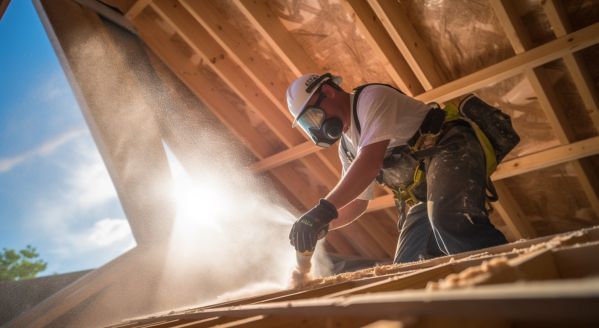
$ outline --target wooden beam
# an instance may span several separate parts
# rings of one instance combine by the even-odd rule
[[[152,1],[151,6],[186,42],[202,59],[203,63],[213,69],[224,82],[256,113],[262,118],[276,135],[288,146],[300,144],[304,139],[299,131],[289,128],[290,121],[284,114],[277,110],[276,106],[268,99],[258,92],[255,85],[247,75],[240,72],[239,67],[228,57],[226,52],[194,18],[175,0]]]
[[[368,2],[385,28],[390,37],[407,62],[426,91],[445,83],[447,79],[439,69],[438,64],[415,29],[410,22],[408,16],[401,7],[401,4],[395,1],[381,0],[368,0]]]
[[[492,206],[498,213],[504,221],[514,237],[518,239],[527,238],[525,239],[537,237],[537,235],[533,227],[520,207],[503,181],[496,181],[494,184],[498,195],[501,202],[495,202],[491,203]]]
[[[429,102],[433,101],[444,102],[477,90],[488,85],[519,74],[524,73],[527,69],[541,65],[560,58],[560,54],[569,53],[570,49],[577,51],[593,45],[599,43],[599,23],[560,38],[551,42],[508,59],[454,81],[447,83],[440,87],[426,92],[421,95],[414,97],[424,102]],[[286,156],[289,161],[299,158],[294,155],[294,148],[290,148]],[[312,152],[317,151],[319,147],[313,146]],[[302,152],[308,153],[309,149],[301,149]],[[279,164],[283,164],[287,161],[280,161]]]
[[[239,119],[239,115],[231,110],[218,110],[222,108],[229,109],[235,108],[236,105],[228,101],[227,97],[222,97],[215,88],[205,87],[214,83],[211,79],[199,70],[184,53],[165,31],[158,27],[152,17],[146,14],[142,13],[135,18],[133,22],[138,29],[140,36],[157,55],[207,106],[232,132],[238,136],[257,158],[263,158],[272,152],[266,140],[254,129],[248,129],[245,122]],[[289,189],[290,193],[296,197],[304,206],[303,210],[312,206],[317,198],[311,193],[297,191],[310,188],[307,180],[301,178],[292,167],[285,165],[274,168],[271,173]],[[346,242],[338,237],[332,236],[326,240],[341,254],[353,255],[360,254]]]
[[[379,57],[384,59],[384,67],[387,72],[396,85],[406,94],[412,96],[422,93],[423,88],[409,64],[396,47],[393,41],[386,31],[385,28],[370,6],[364,0],[349,0],[341,2],[345,8],[353,17],[372,49],[375,50]]]
[[[560,143],[567,144],[576,140],[575,134],[568,121],[567,114],[561,103],[557,98],[556,93],[543,67],[537,67],[528,69],[524,72],[537,96],[539,102]],[[513,30],[516,32],[508,35],[512,44],[518,45],[515,49],[516,52],[523,52],[527,49],[531,48],[532,44],[520,18],[508,0],[492,0],[491,3],[493,7],[501,25],[507,30]],[[599,217],[599,178],[593,167],[589,160],[582,160],[572,162],[575,173],[588,200],[595,214]],[[561,55],[571,55],[572,57],[573,53],[567,52]]]
[[[286,29],[271,10],[267,1],[259,0],[254,0],[248,1],[238,0],[234,2],[237,6],[254,25],[254,26],[293,72],[297,75],[320,71],[317,64],[313,62],[300,45]],[[330,170],[334,172],[336,177],[340,177],[340,169],[339,160],[329,157],[334,153],[330,150],[326,150],[318,153]],[[368,230],[372,228],[367,225],[359,224],[362,228]],[[233,46],[235,40],[227,41]],[[215,34],[218,34],[218,26],[216,26]]]
[[[0,20],[1,20],[3,16],[7,9],[10,2],[10,0],[0,0]]]
[[[264,39],[292,71],[297,76],[309,73],[318,73],[324,69],[317,66],[299,43],[292,38],[290,34],[271,9],[268,1],[258,0],[234,0],[234,3],[237,7],[252,24],[254,28],[258,30]]]
[[[205,310],[194,313],[179,314],[165,317],[170,318],[207,318],[216,316],[243,317],[259,315],[304,316],[316,317],[323,316],[334,317],[349,316],[392,319],[401,316],[427,316],[460,317],[466,314],[471,318],[488,320],[493,319],[528,320],[579,320],[596,322],[599,318],[596,310],[599,306],[599,278],[589,278],[584,280],[537,282],[529,282],[524,289],[520,284],[503,284],[451,290],[440,290],[433,293],[425,290],[392,292],[354,295],[345,297],[314,299],[240,306]]]
[[[523,73],[528,69],[539,66],[560,58],[566,54],[576,52],[599,43],[599,22],[559,38],[495,64],[429,91],[415,97],[424,102],[436,101],[440,103],[450,100],[492,84]]]
[[[251,80],[255,83],[259,90],[269,98],[272,102],[289,120],[288,124],[285,128],[291,129],[291,122],[293,119],[287,108],[285,97],[287,85],[276,79],[277,71],[270,64],[259,55],[252,52],[252,46],[242,39],[233,26],[227,23],[226,17],[222,16],[215,6],[207,1],[192,1],[182,0],[181,3],[189,12],[206,30],[212,37],[243,70]],[[325,163],[325,166],[330,172],[319,169],[316,170],[322,172],[319,176],[321,180],[330,181],[327,185],[329,189],[336,184],[336,180],[340,175],[340,167],[331,162],[322,154],[317,152],[316,156]]]
[[[125,15],[125,17],[131,21],[132,21],[150,4],[151,0],[137,0],[129,9]]]
[[[590,75],[580,55],[581,54],[566,54],[563,58],[565,65],[580,95],[586,110],[590,117],[597,132],[599,132],[599,95]],[[572,31],[572,29],[565,11],[560,0],[550,0],[542,2],[544,11],[547,16],[553,31],[556,37],[561,37]]]
[[[149,191],[162,189],[171,179],[167,156],[164,150],[159,129],[152,105],[143,95],[146,90],[132,70],[126,68],[130,60],[145,60],[136,56],[145,55],[133,39],[119,38],[117,32],[107,27],[96,13],[72,1],[34,1],[42,22],[75,95],[80,108],[112,180],[136,242],[140,245],[153,244],[167,241],[170,235],[168,230],[174,221],[175,214],[172,205],[172,200],[167,194]],[[84,55],[81,50],[81,35],[86,35],[87,44],[97,50]],[[120,87],[123,83],[127,85],[127,89]],[[143,62],[138,68],[146,67]],[[149,161],[154,165],[148,166]]]
[[[537,170],[561,164],[575,160],[599,154],[599,137],[595,137],[584,140],[572,143],[573,144],[563,145],[511,160],[501,163],[490,178],[495,181]],[[373,211],[394,206],[393,195],[385,195],[372,200],[369,205],[368,211]]]

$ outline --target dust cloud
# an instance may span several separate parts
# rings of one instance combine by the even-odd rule
[[[133,317],[203,305],[287,288],[295,265],[295,252],[288,240],[288,233],[298,213],[275,191],[267,177],[253,175],[247,168],[255,159],[194,94],[163,65],[137,38],[102,19],[99,34],[97,29],[83,26],[76,28],[65,27],[69,32],[64,48],[68,75],[92,134],[109,171],[138,245],[135,249],[94,271],[38,307],[38,314],[51,312],[52,307],[67,303],[68,312],[47,319],[56,327],[105,326]],[[319,244],[314,258],[313,271],[316,275],[328,273],[329,262]],[[218,108],[224,111],[240,108]]]

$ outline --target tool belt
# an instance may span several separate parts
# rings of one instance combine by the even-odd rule
[[[486,169],[487,201],[492,202],[499,199],[490,177],[499,162],[519,143],[519,137],[513,128],[509,117],[498,109],[488,105],[474,95],[469,95],[457,106],[448,102],[442,110],[436,102],[428,105],[432,107],[418,130],[406,145],[394,148],[389,156],[385,158],[382,169],[377,177],[377,181],[393,190],[398,207],[405,210],[406,206],[411,207],[417,203],[426,200],[425,169],[425,159],[442,149],[437,144],[442,135],[455,126],[468,126],[472,129],[478,140],[485,155]]]
[[[429,103],[431,108],[416,133],[408,140],[407,145],[395,147],[388,156],[384,159],[383,166],[377,177],[377,182],[390,188],[394,193],[396,203],[401,210],[406,211],[406,205],[410,207],[426,199],[425,168],[425,159],[441,149],[437,144],[440,138],[445,132],[454,127],[460,125],[471,127],[477,138],[485,155],[487,179],[487,199],[492,202],[498,199],[497,194],[490,178],[497,165],[518,143],[520,138],[512,126],[509,116],[503,113],[498,109],[487,104],[473,94],[466,96],[457,107],[452,103],[446,103],[443,109],[436,103]],[[353,104],[353,113],[358,132],[362,132],[357,113],[358,96],[365,87],[378,84],[365,84],[353,90],[354,95]],[[341,137],[341,146],[350,162],[356,157],[349,151],[344,137]],[[384,85],[394,89],[401,93],[402,91],[389,85]]]

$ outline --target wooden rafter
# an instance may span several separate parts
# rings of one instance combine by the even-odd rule
[[[404,11],[400,4],[394,1],[380,0],[368,0],[368,2],[385,28],[387,32],[409,65],[412,69],[425,90],[429,90],[444,83],[448,80],[438,68],[438,64],[412,25],[407,15]]]
[[[564,54],[563,59],[564,63],[580,95],[586,110],[590,117],[597,132],[599,132],[599,95],[596,89],[580,54],[575,53],[571,54]],[[561,37],[572,32],[572,29],[560,0],[549,0],[542,2],[544,11],[548,18],[549,22],[556,37]]]
[[[0,20],[1,20],[3,16],[7,9],[10,2],[10,0],[0,0]]]
[[[592,156],[599,154],[599,136],[565,145],[562,145],[501,163],[491,177],[492,181],[497,181],[518,175],[549,167]],[[386,195],[377,198],[371,202],[372,207],[369,206],[369,210],[378,210],[389,207],[394,206],[392,195]]]
[[[560,58],[565,54],[581,50],[599,43],[599,23],[597,23],[578,31],[571,33],[536,48],[532,49],[496,64],[448,83],[429,91],[415,97],[424,102],[436,101],[441,103],[475,91],[486,86],[523,73],[530,68],[539,66]],[[285,160],[290,161],[300,158],[304,154],[309,153],[307,149],[301,149],[302,155],[298,154],[292,147],[286,153]],[[318,147],[312,146],[312,152],[317,151]],[[277,161],[278,164],[283,164],[287,161]],[[262,165],[258,162],[256,166]]]
[[[177,47],[168,34],[157,26],[152,18],[140,12],[133,21],[139,31],[140,35],[148,45],[161,59],[207,106],[221,121],[226,126],[244,142],[257,158],[264,158],[272,151],[266,140],[255,129],[248,129],[235,113],[225,110],[218,110],[222,108],[235,108],[234,104],[230,103],[225,97],[221,97],[215,89],[205,87],[213,82],[206,76],[185,56],[183,51],[178,51]],[[304,209],[310,207],[318,199],[313,194],[304,192],[297,192],[297,190],[305,190],[309,188],[306,180],[298,176],[291,166],[285,165],[271,170],[272,175],[280,180],[303,205]],[[328,240],[337,251],[342,254],[358,254],[356,250],[342,238],[336,238],[336,234],[331,234]]]
[[[272,13],[267,3],[263,1],[234,1],[237,6],[252,23],[253,21],[254,26],[294,73],[297,75],[312,72],[318,72],[318,66],[305,53],[303,49],[285,28],[273,12]],[[364,229],[369,235],[373,235],[371,225],[359,220],[358,225]],[[338,160],[334,161],[329,158],[328,163],[335,163],[337,171],[339,168]],[[331,150],[327,155],[332,156],[337,156]],[[305,150],[309,145],[301,145]],[[277,160],[285,159],[285,156],[281,156]],[[197,10],[195,14],[200,15],[200,10]],[[350,228],[347,233],[353,233],[349,231],[355,228]],[[276,162],[272,160],[271,165]],[[304,69],[307,71],[300,70]]]
[[[380,20],[369,5],[364,0],[349,0],[342,2],[347,11],[354,17],[364,36],[370,45],[384,60],[384,68],[399,88],[408,95],[413,96],[422,93],[423,89],[418,78],[414,73],[410,64],[402,55],[395,46],[394,42],[386,32],[384,27]]]
[[[566,112],[562,105],[556,96],[556,91],[550,83],[543,66],[528,69],[524,72],[537,96],[539,102],[560,143],[563,144],[568,144],[576,140],[574,132],[568,121]],[[491,4],[501,25],[507,30],[513,30],[513,33],[508,33],[508,38],[513,46],[516,53],[525,53],[526,50],[531,48],[532,44],[520,18],[508,0],[492,0]],[[590,160],[582,159],[571,162],[577,177],[593,211],[599,218],[599,178],[592,166]],[[567,55],[573,56],[572,52],[567,52],[562,54],[562,56]]]
[[[416,75],[426,90],[428,90],[447,82],[447,78],[438,70],[439,64],[434,58],[432,54],[426,47],[424,43],[410,22],[409,19],[400,4],[391,1],[369,0],[370,5],[373,9],[379,19],[383,24],[397,47],[413,69]],[[510,206],[503,204],[501,200],[493,203],[493,206],[501,209],[499,213],[504,222],[509,222],[508,227],[512,230],[527,224],[526,222],[513,224],[514,220],[524,219],[524,217],[515,213],[522,213],[516,202],[509,202]],[[520,236],[526,233],[521,231],[512,231],[513,235]],[[526,234],[531,237],[533,236],[531,227],[528,227]],[[507,190],[506,186],[500,186],[502,190]]]

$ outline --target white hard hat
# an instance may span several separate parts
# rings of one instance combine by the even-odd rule
[[[341,84],[342,78],[328,73],[320,75],[314,74],[306,74],[299,77],[291,83],[287,90],[287,100],[288,108],[294,118],[293,127],[296,126],[298,118],[303,112],[307,103],[312,96],[324,82],[331,80],[337,85]]]

